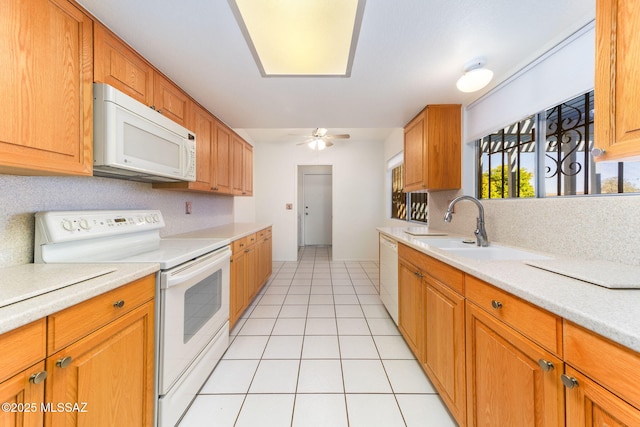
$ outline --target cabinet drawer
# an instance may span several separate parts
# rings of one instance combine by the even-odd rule
[[[464,273],[459,270],[429,256],[423,253],[408,247],[402,244],[398,244],[398,255],[417,267],[424,273],[428,274],[434,278],[445,284],[460,294],[464,296]]]
[[[48,340],[47,347],[49,355],[57,351],[127,313],[144,303],[154,298],[155,292],[155,275],[150,275],[54,314],[48,317]],[[118,307],[117,304],[124,302],[123,307]]]
[[[258,237],[258,233],[254,233],[247,236],[246,237],[247,241],[247,245],[250,246],[256,243]]]
[[[42,360],[46,357],[46,322],[44,318],[23,326],[4,334],[0,335],[0,349],[2,349],[2,356],[0,356],[0,383],[17,373]]]
[[[466,297],[494,316],[498,318],[550,351],[559,356],[562,356],[562,319],[557,316],[475,278],[467,275],[465,282]]]
[[[247,237],[243,237],[232,242],[232,251],[234,255],[244,251],[247,247],[248,246],[248,242]]]
[[[640,387],[640,354],[565,320],[563,332],[564,336],[564,358],[566,363],[578,369],[601,385],[620,397],[640,409]]]

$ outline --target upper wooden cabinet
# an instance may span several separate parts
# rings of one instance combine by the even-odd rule
[[[404,127],[404,192],[436,190],[458,189],[461,185],[461,105],[429,105]]]
[[[232,184],[233,154],[232,131],[221,122],[216,120],[214,132],[213,161],[212,177],[213,185],[213,191],[222,194],[233,194]]]
[[[233,158],[232,167],[232,174],[233,194],[241,196],[251,196],[253,191],[253,147],[237,135],[232,133]]]
[[[633,160],[640,160],[640,110],[638,106],[640,98],[640,3],[636,0],[596,0],[596,59],[595,82],[595,147],[605,150],[603,155],[594,157],[594,161],[602,161],[622,159]]]
[[[144,104],[149,106],[153,105],[153,67],[121,41],[100,23],[96,23],[94,29],[94,81],[109,84]]]
[[[102,25],[96,22],[95,35],[95,58],[94,81],[106,83],[125,93],[144,104],[156,110],[167,117],[183,126],[188,127],[189,99],[187,94],[156,70],[146,60]]]
[[[187,126],[187,114],[189,99],[187,95],[177,86],[161,75],[156,73],[154,77],[154,102],[152,106],[155,110],[167,117],[183,126]]]
[[[93,132],[92,121],[92,82],[93,78],[92,31],[92,20],[71,2],[64,0],[5,0],[0,15],[0,91],[2,97],[0,111],[0,173],[27,175],[91,175],[93,158],[92,151]]]

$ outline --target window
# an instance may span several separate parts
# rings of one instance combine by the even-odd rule
[[[504,128],[495,133],[486,136],[479,141],[480,146],[478,190],[480,198],[534,197],[535,165],[535,116],[532,116]]]
[[[391,169],[391,218],[404,220],[408,221],[427,222],[427,218],[428,212],[427,205],[428,193],[405,193],[403,190],[403,184],[404,166],[401,164]]]
[[[508,198],[539,197],[640,192],[640,162],[617,162],[595,163],[590,153],[593,146],[593,117],[594,93],[591,91],[506,127],[477,141],[478,147],[478,184],[477,193],[480,198]],[[543,130],[536,140],[536,128]]]

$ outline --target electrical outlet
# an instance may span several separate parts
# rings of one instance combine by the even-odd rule
[[[185,206],[185,213],[187,214],[191,214],[192,212],[192,202],[190,201],[186,201]]]

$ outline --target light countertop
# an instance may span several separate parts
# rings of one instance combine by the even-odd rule
[[[230,239],[231,241],[236,240],[271,226],[271,224],[261,223],[232,223],[225,225],[178,234],[166,237],[175,238],[221,238]]]
[[[459,256],[420,241],[421,236],[413,236],[404,232],[405,228],[389,228],[381,227],[376,230],[384,235],[435,258],[508,292],[640,353],[640,289],[609,289],[530,266],[521,260],[503,261],[478,260]],[[620,264],[618,266],[620,274],[628,277],[628,271],[639,267]],[[551,258],[562,258],[557,256],[538,252]],[[591,260],[584,260],[586,267]]]
[[[14,329],[129,283],[159,270],[159,263],[136,263],[134,264],[27,264],[0,269],[0,320],[0,334]],[[46,292],[36,296],[40,292]]]
[[[69,307],[158,271],[160,266],[156,263],[146,263],[104,264],[28,264],[4,268],[0,268],[0,334],[14,329]],[[254,223],[234,223],[166,237],[175,238],[224,238],[232,241],[253,233],[270,226],[270,224]]]

